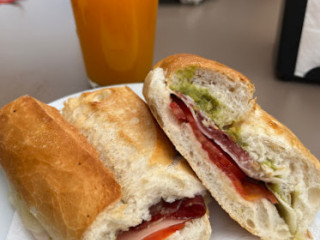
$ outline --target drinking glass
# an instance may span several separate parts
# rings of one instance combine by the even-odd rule
[[[145,77],[152,66],[153,60],[153,54],[158,0],[71,0],[74,15],[88,79],[92,87],[102,86],[116,84],[138,82],[143,82]]]

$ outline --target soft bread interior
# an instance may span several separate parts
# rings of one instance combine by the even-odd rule
[[[190,60],[181,60],[186,56],[177,55],[164,60],[158,64],[154,70],[150,72],[145,81],[143,92],[151,110],[156,117],[159,123],[178,150],[188,161],[203,183],[226,211],[245,228],[264,239],[289,239],[295,234],[297,239],[307,239],[306,230],[319,208],[319,175],[319,163],[289,130],[264,112],[251,98],[251,94],[244,98],[242,92],[249,93],[252,89],[249,84],[243,85],[240,78],[229,79],[235,73],[229,68],[222,70],[214,66],[209,67],[206,59],[203,65],[199,64],[202,60],[196,57],[197,61],[189,64]],[[250,154],[255,159],[267,159],[271,158],[274,164],[283,165],[287,172],[280,181],[284,189],[288,188],[294,199],[293,207],[296,213],[294,217],[298,225],[293,234],[275,206],[266,200],[251,202],[246,201],[236,192],[229,179],[209,161],[208,156],[196,139],[188,124],[179,124],[173,115],[170,108],[172,88],[169,81],[177,81],[175,72],[179,72],[179,67],[187,69],[195,65],[197,70],[192,78],[198,85],[208,87],[214,96],[221,98],[223,103],[228,104],[228,108],[234,109],[235,115],[231,110],[230,119],[237,128],[237,132],[246,146]],[[237,83],[238,91],[230,91],[229,85]],[[244,105],[244,108],[234,103],[234,99]],[[221,128],[230,127],[223,123]],[[212,81],[219,83],[211,86]],[[247,86],[248,90],[241,90]],[[217,70],[217,74],[211,72]]]
[[[205,193],[205,189],[185,163],[177,154],[173,147],[154,121],[145,103],[128,88],[113,88],[85,94],[78,98],[70,99],[65,105],[63,112],[64,117],[84,134],[92,145],[96,147],[104,164],[112,170],[117,180],[122,187],[122,197],[119,203],[100,215],[85,234],[83,239],[115,239],[117,234],[139,224],[144,220],[150,220],[148,208],[163,199],[170,202],[180,198],[189,197]],[[211,230],[207,214],[200,219],[192,220],[187,227],[176,233],[174,239],[209,239]],[[186,236],[195,236],[195,238],[190,238]]]
[[[320,174],[319,161],[304,147],[293,133],[282,124],[265,112],[257,105],[246,121],[241,124],[240,129],[242,141],[246,144],[247,150],[253,158],[260,162],[264,163],[267,161],[272,164],[272,168],[279,176],[279,183],[270,183],[276,190],[282,199],[286,200],[295,212],[292,220],[296,226],[294,230],[298,235],[304,232],[311,223],[320,207]]]

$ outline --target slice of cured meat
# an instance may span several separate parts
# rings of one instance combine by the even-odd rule
[[[139,225],[119,234],[117,240],[160,240],[164,239],[172,234],[177,231],[183,228],[186,222],[193,219],[202,217],[206,212],[206,206],[203,197],[199,195],[192,198],[186,198],[175,201],[171,203],[166,202],[162,200],[158,203],[149,208],[151,219],[148,221],[144,221]]]

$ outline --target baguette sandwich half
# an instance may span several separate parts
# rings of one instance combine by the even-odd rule
[[[63,115],[67,121],[79,129],[92,145],[97,149],[104,164],[111,169],[122,188],[122,195],[121,202],[112,210],[111,215],[104,217],[112,222],[111,228],[122,229],[117,240],[135,240],[174,239],[179,240],[208,239],[212,233],[204,200],[205,189],[189,167],[176,151],[163,132],[158,126],[144,101],[140,98],[128,87],[121,88],[109,88],[83,94],[77,98],[72,98],[67,101],[63,110]],[[105,225],[104,221],[98,221],[95,226]],[[92,239],[96,239],[96,235],[92,235]]]
[[[193,55],[185,54],[177,54],[160,61],[148,75],[145,80],[143,93],[148,104],[159,124],[180,153],[185,157],[202,182],[226,212],[244,228],[263,239],[277,240],[294,239],[311,239],[308,228],[320,208],[320,163],[302,144],[292,132],[278,121],[261,109],[253,97],[254,87],[246,77],[234,70],[222,64]]]
[[[63,114],[81,130],[66,121],[57,110],[28,96],[17,99],[0,110],[0,162],[15,192],[14,204],[23,217],[23,221],[33,232],[37,239],[69,240],[73,239],[98,240],[114,240],[193,239],[209,239],[211,232],[206,205],[204,199],[205,189],[173,147],[153,120],[144,102],[127,88],[101,90],[97,92],[84,94],[79,98],[69,100]]]

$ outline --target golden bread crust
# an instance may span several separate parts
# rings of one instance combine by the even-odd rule
[[[86,229],[95,220],[96,216],[106,208],[120,199],[121,195],[121,188],[110,171],[103,166],[96,151],[79,132],[64,119],[57,110],[29,96],[23,96],[5,106],[0,111],[0,162],[14,188],[25,202],[28,208],[50,235],[54,239],[81,239],[82,235]]]
[[[233,69],[218,62],[212,60],[206,59],[196,55],[191,54],[187,54],[181,53],[183,54],[176,54],[168,57],[160,61],[153,67],[154,69],[158,67],[162,68],[164,70],[166,78],[169,78],[171,74],[175,73],[177,70],[192,66],[196,66],[198,68],[205,69],[213,71],[218,72],[224,75],[231,81],[239,81],[245,84],[250,90],[250,92],[254,92],[254,86],[249,79],[237,71]]]
[[[114,123],[119,132],[121,139],[129,145],[134,146],[137,151],[147,156],[150,154],[149,163],[151,165],[155,164],[170,165],[174,159],[178,154],[174,147],[165,134],[158,125],[145,102],[133,92],[128,86],[124,87],[120,87],[104,89],[92,92],[83,93],[79,99],[79,106],[89,104],[91,108],[90,111],[102,115],[106,122]],[[185,163],[180,166],[190,172],[188,165]],[[106,97],[101,101],[99,100],[102,96]],[[134,123],[134,127],[130,125]],[[144,131],[144,135],[140,133]]]

